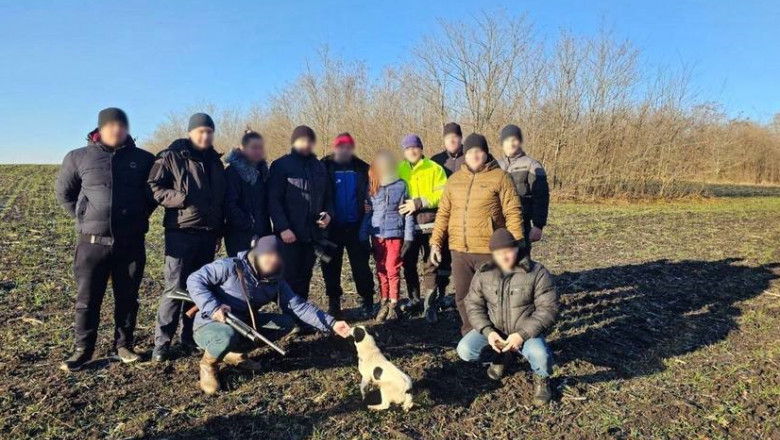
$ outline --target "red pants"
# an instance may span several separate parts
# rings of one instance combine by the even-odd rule
[[[402,265],[401,250],[403,242],[403,238],[389,238],[385,239],[377,237],[373,237],[373,246],[381,297],[384,300],[389,299],[393,301],[397,301],[399,297],[400,283],[400,270]]]

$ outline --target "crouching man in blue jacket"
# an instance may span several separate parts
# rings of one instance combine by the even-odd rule
[[[254,348],[231,327],[225,323],[226,312],[230,312],[243,321],[253,326],[271,340],[278,339],[291,331],[295,325],[293,316],[323,332],[334,332],[345,338],[351,334],[351,328],[345,321],[339,321],[298,296],[282,278],[282,261],[277,250],[277,237],[271,235],[259,238],[251,251],[239,253],[236,258],[227,258],[205,265],[188,278],[187,287],[191,297],[199,309],[194,321],[194,340],[205,351],[200,364],[200,388],[209,395],[219,391],[218,366],[220,362],[252,370],[259,370],[259,363],[249,360],[244,353]],[[276,302],[284,313],[260,313],[256,310],[272,301]]]

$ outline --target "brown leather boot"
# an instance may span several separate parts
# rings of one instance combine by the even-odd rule
[[[223,357],[223,362],[228,365],[234,366],[240,369],[247,371],[260,371],[262,367],[261,363],[254,360],[248,358],[246,354],[240,353],[230,352]]]
[[[219,360],[209,355],[207,351],[204,351],[204,354],[200,362],[200,387],[206,394],[216,394],[220,389],[220,384],[218,376],[219,364]]]
[[[533,405],[540,406],[549,403],[552,398],[552,390],[550,384],[549,378],[545,377],[543,378],[534,374],[534,390]]]

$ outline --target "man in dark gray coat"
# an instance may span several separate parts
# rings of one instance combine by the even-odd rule
[[[499,166],[511,176],[521,203],[523,218],[524,235],[526,239],[526,248],[530,253],[531,243],[541,240],[542,236],[542,231],[547,222],[549,203],[549,188],[546,173],[540,162],[526,154],[522,147],[523,143],[523,135],[520,127],[513,125],[508,125],[501,130],[500,139],[504,157],[498,160]]]
[[[482,266],[475,275],[465,302],[466,312],[472,328],[459,342],[457,351],[462,360],[471,362],[491,358],[488,375],[491,379],[500,380],[507,364],[517,353],[521,353],[529,362],[534,373],[534,404],[546,404],[552,397],[548,379],[552,371],[552,354],[544,339],[545,334],[555,323],[559,308],[558,298],[551,275],[541,264],[531,261],[528,256],[521,257],[517,241],[507,229],[502,228],[495,231],[489,243],[493,261]]]
[[[182,326],[179,340],[185,351],[198,350],[193,337],[193,321],[183,311],[181,301],[169,299],[166,294],[180,288],[184,290],[188,276],[204,265],[213,261],[219,243],[224,221],[223,212],[226,184],[222,161],[212,145],[215,126],[211,117],[203,113],[196,113],[189,119],[188,138],[175,140],[167,149],[160,152],[149,175],[149,182],[156,201],[166,208],[163,223],[165,230],[165,264],[164,268],[165,286],[163,297],[158,308],[154,349],[151,360],[158,362],[169,359],[169,347],[181,320]]]
[[[136,147],[128,131],[129,127],[127,115],[119,108],[106,108],[98,114],[98,127],[87,136],[87,146],[69,152],[64,159],[57,178],[56,196],[68,213],[75,218],[78,235],[74,261],[74,274],[78,285],[75,310],[75,353],[60,366],[63,370],[76,371],[89,361],[94,353],[102,303],[109,279],[112,281],[115,304],[114,317],[115,321],[114,344],[119,359],[126,363],[137,361],[139,357],[133,350],[133,336],[138,308],[138,293],[145,265],[145,235],[148,229],[148,218],[155,208],[146,179],[155,158],[152,154]]]

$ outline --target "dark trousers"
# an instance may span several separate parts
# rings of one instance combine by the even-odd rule
[[[155,335],[155,346],[169,345],[177,331],[180,320],[182,325],[180,337],[180,341],[189,344],[194,344],[192,333],[193,320],[187,316],[181,301],[169,299],[165,295],[178,289],[186,289],[187,278],[194,272],[214,260],[216,247],[218,238],[215,232],[203,230],[171,230],[165,231],[165,264],[164,269],[165,289],[158,308]]]
[[[472,328],[468,319],[464,301],[468,293],[473,276],[481,265],[491,260],[491,254],[475,254],[452,251],[452,267],[453,281],[455,285],[455,292],[456,306],[462,322],[461,330],[462,335],[466,335]]]
[[[431,245],[430,247],[430,234],[415,234],[414,239],[403,260],[403,268],[407,291],[410,299],[420,299],[421,295],[421,287],[418,269],[418,261],[422,259],[422,267],[423,283],[422,287],[427,295],[435,289],[438,290],[440,295],[443,295],[448,284],[451,272],[451,256],[448,248],[442,249],[442,260],[438,267],[434,265],[430,262]]]
[[[75,347],[89,351],[93,351],[96,343],[102,302],[104,298],[109,278],[112,280],[113,293],[115,302],[114,311],[114,346],[119,347],[132,347],[138,309],[138,292],[143,275],[146,260],[145,247],[143,238],[127,243],[108,245],[90,242],[88,237],[80,235],[76,248],[74,260],[74,273],[77,285],[77,293],[75,309]]]
[[[284,263],[284,269],[285,279],[292,289],[294,293],[308,301],[310,283],[316,258],[314,247],[314,243],[297,241],[290,244],[280,243],[280,253]]]
[[[374,290],[374,283],[372,273],[369,265],[370,251],[362,246],[359,240],[359,225],[350,225],[346,226],[334,226],[328,239],[335,244],[337,248],[328,250],[332,259],[328,264],[322,260],[320,264],[328,298],[339,299],[343,293],[341,282],[344,250],[346,250],[357,292],[363,298],[373,298]]]
[[[227,231],[224,240],[226,252],[229,257],[236,257],[239,252],[250,250],[252,239],[254,235],[252,232],[238,231]]]

